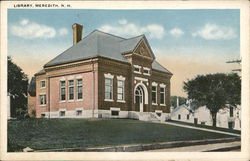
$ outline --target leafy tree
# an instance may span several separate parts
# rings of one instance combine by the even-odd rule
[[[239,76],[237,74],[233,73],[229,74],[217,73],[218,74],[199,75],[193,79],[188,81],[184,82],[184,88],[183,86],[184,91],[188,93],[188,98],[193,100],[195,103],[197,107],[206,106],[210,112],[213,122],[213,126],[216,126],[216,118],[217,112],[221,109],[230,107],[226,105],[229,105],[234,107],[238,104],[240,104],[241,96],[241,80]]]
[[[27,110],[27,92],[28,80],[27,75],[23,72],[21,68],[13,62],[11,57],[8,57],[8,93],[10,93],[11,97],[11,116],[16,117],[22,117],[26,114]]]
[[[177,107],[177,97],[179,98],[179,105],[185,104],[187,100],[187,99],[183,97],[177,96],[172,96],[170,97],[171,105],[172,106],[175,108]]]

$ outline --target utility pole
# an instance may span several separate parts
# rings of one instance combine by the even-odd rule
[[[230,61],[225,62],[228,63],[239,63],[237,64],[241,65],[241,60],[232,60]],[[238,69],[232,69],[233,72],[241,72],[241,68],[236,68]]]

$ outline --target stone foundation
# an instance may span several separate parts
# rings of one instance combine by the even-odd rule
[[[157,112],[146,112],[126,111],[122,111],[118,108],[110,108],[110,110],[81,110],[83,109],[69,110],[61,109],[58,111],[48,112],[42,113],[41,117],[48,118],[128,118],[135,119],[139,120],[146,121],[164,122],[170,118],[170,114],[161,112],[160,114]],[[76,112],[80,110],[81,111],[83,111],[80,114]]]

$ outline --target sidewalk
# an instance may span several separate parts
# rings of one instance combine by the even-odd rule
[[[215,130],[203,128],[197,127],[187,125],[177,124],[179,123],[162,122],[162,123],[170,125],[177,126],[181,127],[194,129],[201,130],[205,131],[218,133],[225,134],[233,136],[242,136],[239,134],[237,134],[226,132]]]
[[[240,138],[238,137],[232,137],[230,138],[211,139],[201,140],[196,140],[178,141],[174,141],[157,143],[145,144],[140,144],[113,146],[102,147],[84,148],[78,147],[80,148],[72,148],[54,149],[36,150],[36,152],[77,152],[125,152],[129,152],[146,151],[158,149],[159,151],[162,149],[177,149],[182,148],[189,147],[188,150],[190,147],[201,146],[208,146],[208,147],[213,144],[215,144],[219,145],[218,143],[224,144],[229,143],[228,145],[233,142],[239,142],[240,145]],[[210,149],[213,150],[215,149]]]
[[[200,152],[217,151],[240,151],[240,145],[241,145],[240,141],[234,141],[236,142],[224,143],[219,143],[213,144],[201,145],[191,146],[181,147],[165,149],[159,149],[144,151],[147,152]]]

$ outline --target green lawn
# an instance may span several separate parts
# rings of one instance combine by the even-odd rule
[[[191,123],[179,121],[173,120],[169,120],[168,122],[178,123],[179,124],[192,126],[197,127],[205,128],[215,130],[226,132],[228,132],[236,134],[241,134],[241,131],[239,130],[230,129],[226,128],[216,127],[205,125]]]
[[[131,144],[140,143],[165,142],[170,141],[193,140],[219,138],[232,137],[227,135],[208,132],[197,130],[162,124],[146,122],[136,120],[124,119],[96,120],[70,119],[29,119],[25,120],[8,121],[8,151],[16,151],[21,148],[28,147],[38,150],[39,149],[46,149],[65,148],[84,147],[105,146],[112,145]]]

